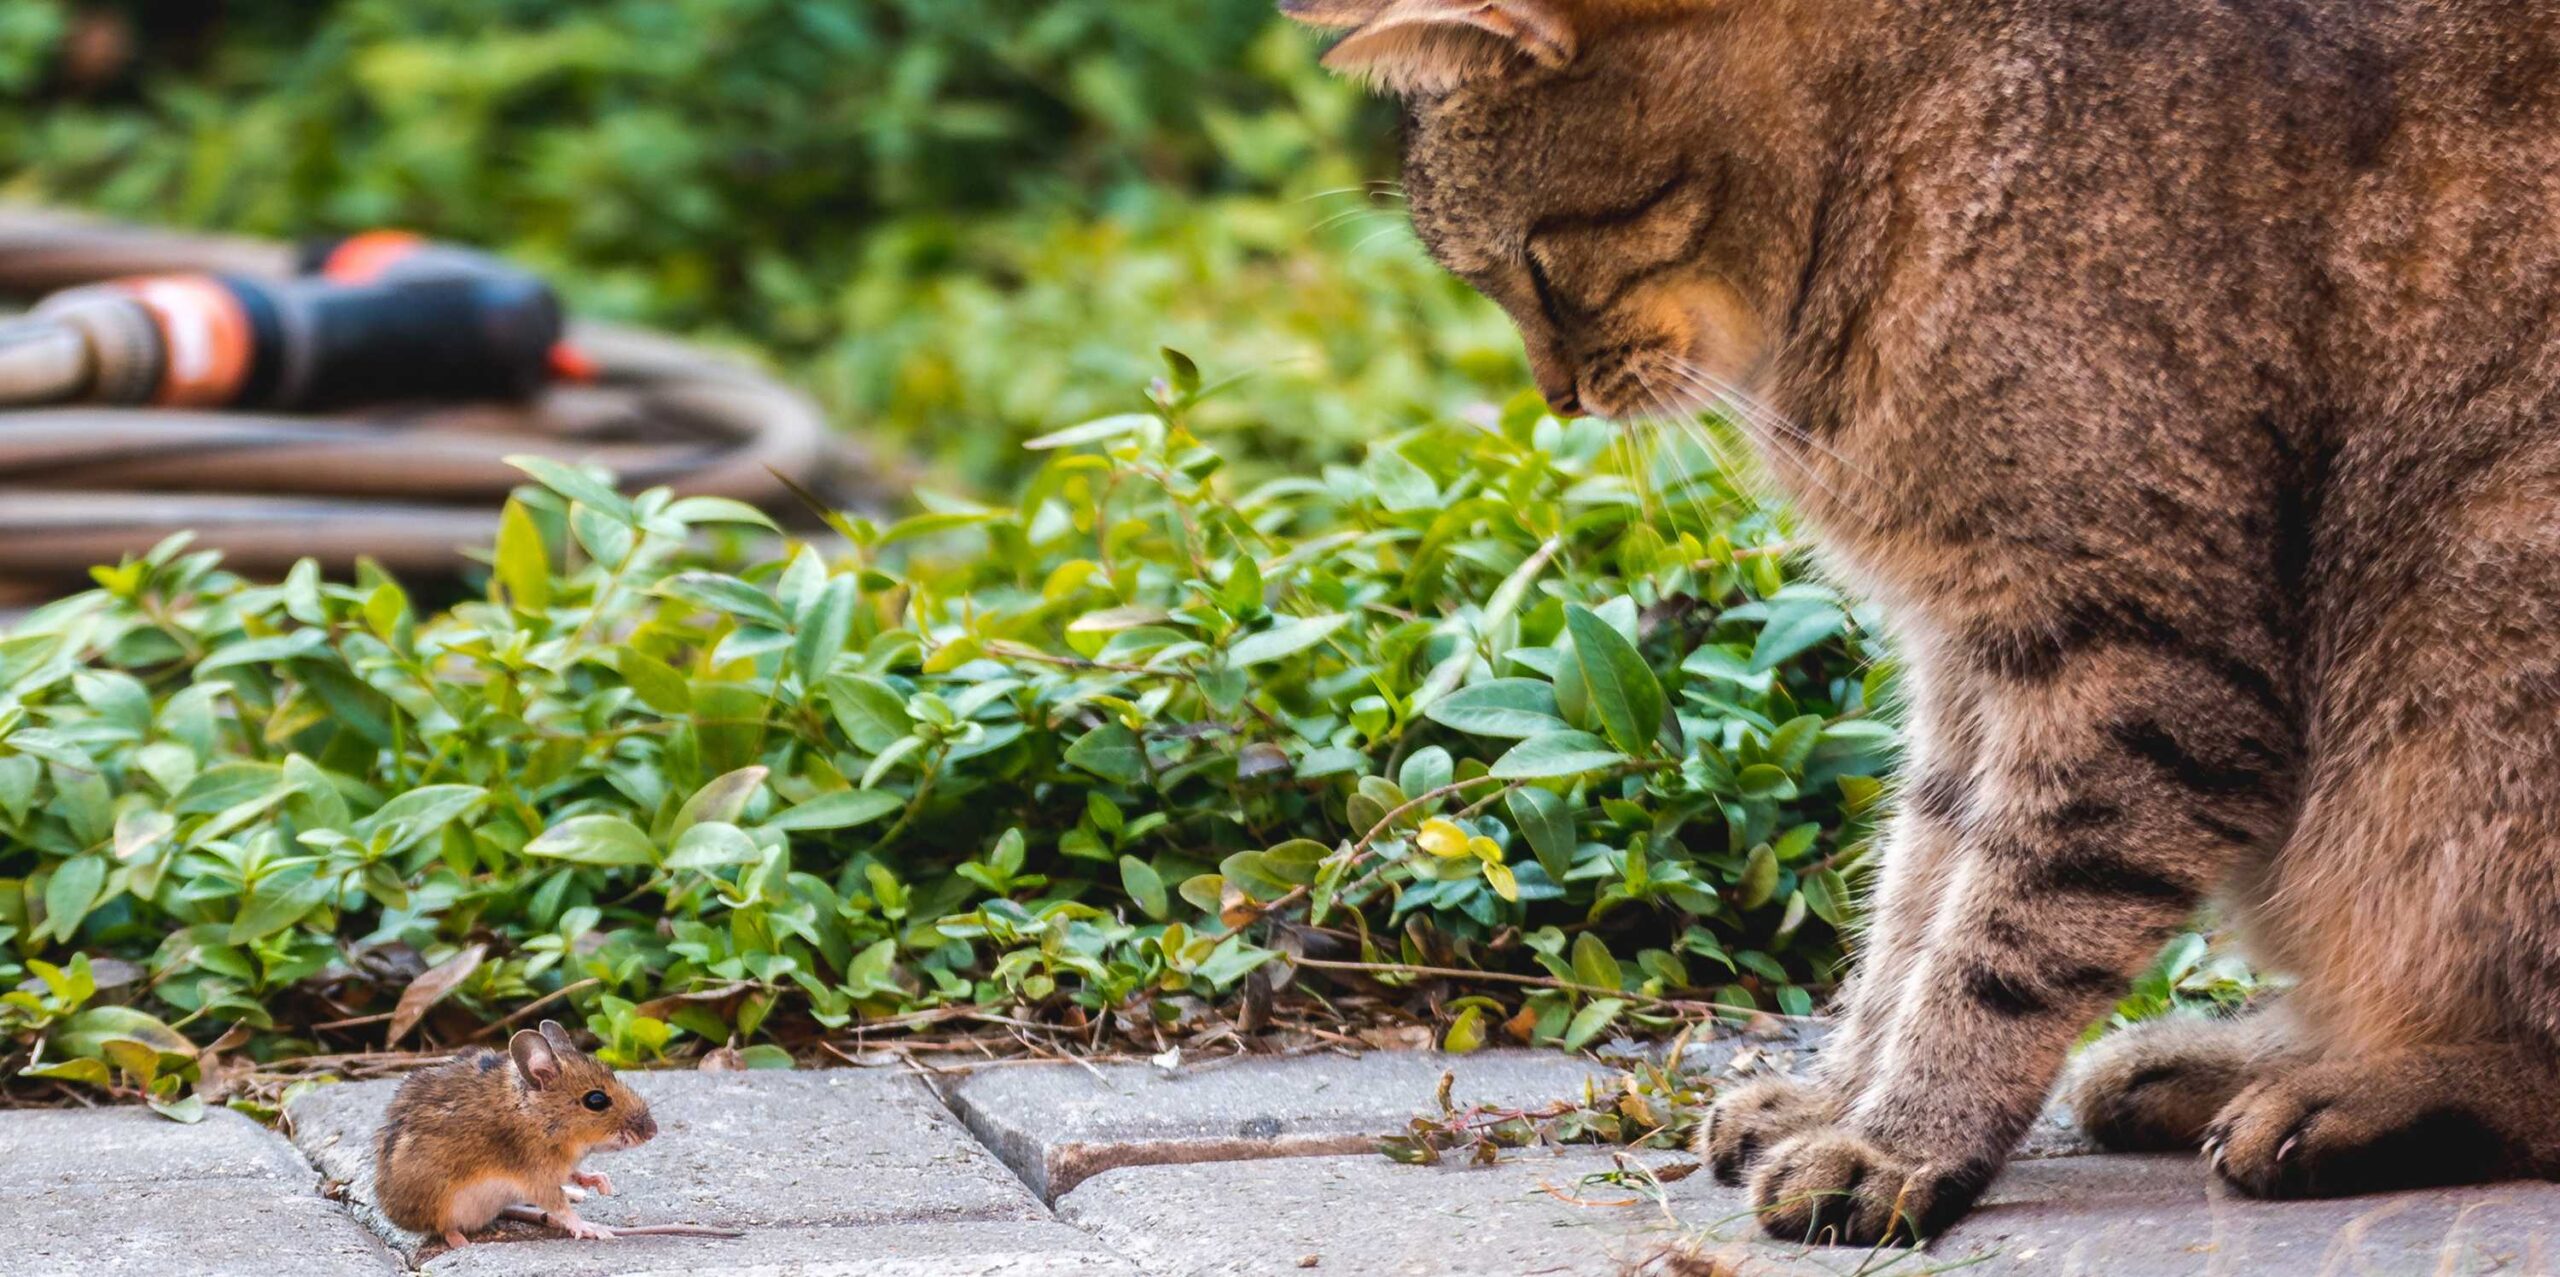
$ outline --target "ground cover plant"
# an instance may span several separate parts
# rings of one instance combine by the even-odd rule
[[[1703,433],[1644,438],[1545,416],[1533,403],[1376,442],[1359,464],[1244,486],[1183,423],[1208,391],[1176,355],[1151,406],[1039,440],[1047,464],[1004,506],[945,499],[888,526],[837,516],[838,537],[779,550],[752,511],[724,502],[616,492],[602,475],[537,462],[492,554],[486,598],[427,614],[380,574],[252,585],[178,544],[97,574],[100,589],[47,608],[0,645],[0,982],[0,1031],[33,1077],[180,1093],[194,1035],[240,1025],[250,1054],[334,1052],[436,1025],[484,1025],[564,987],[618,1064],[648,1063],[677,1044],[793,1046],[966,1009],[1159,1049],[1212,1001],[1272,986],[1370,1000],[1460,1049],[1496,1039],[1587,1045],[1622,1027],[1811,1010],[1833,969],[1893,733],[1875,708],[1887,679],[1828,590],[1787,576],[1782,523],[1732,487]]]

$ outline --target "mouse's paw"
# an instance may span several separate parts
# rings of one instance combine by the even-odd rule
[[[616,1191],[610,1177],[604,1172],[572,1171],[569,1180],[570,1186],[605,1196],[612,1196]]]
[[[447,1247],[458,1250],[470,1244],[470,1238],[461,1230],[446,1230],[442,1236]]]
[[[614,1230],[606,1226],[585,1220],[572,1211],[561,1211],[552,1213],[551,1220],[553,1227],[575,1239],[586,1240],[613,1240],[617,1235]]]

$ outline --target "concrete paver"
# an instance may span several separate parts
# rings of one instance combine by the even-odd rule
[[[169,1121],[144,1108],[108,1110],[0,1112],[0,1271],[15,1277],[274,1277],[280,1270],[323,1277],[387,1277],[401,1268],[380,1241],[315,1191],[316,1177],[284,1141],[239,1114],[220,1109],[193,1126]]]
[[[1145,1066],[1004,1067],[945,1084],[967,1127],[913,1076],[885,1071],[632,1075],[663,1127],[651,1146],[599,1159],[624,1191],[581,1208],[604,1223],[695,1222],[743,1227],[745,1238],[579,1242],[527,1229],[451,1252],[421,1253],[414,1237],[366,1229],[371,1135],[393,1084],[328,1087],[296,1099],[289,1112],[303,1155],[237,1113],[182,1126],[139,1109],[0,1113],[0,1272],[13,1277],[276,1277],[390,1277],[415,1263],[431,1277],[580,1277],[696,1273],[720,1277],[1200,1277],[1311,1272],[1376,1277],[1811,1277],[1860,1272],[2141,1277],[2254,1277],[2258,1274],[2560,1274],[2560,1185],[2517,1184],[2322,1202],[2256,1203],[2211,1186],[2196,1158],[2080,1156],[2056,1109],[2028,1144],[2056,1156],[2014,1163],[1976,1212],[1921,1254],[1873,1256],[1762,1240],[1742,1196],[1697,1172],[1654,1190],[1627,1169],[1685,1167],[1683,1154],[1582,1148],[1509,1153],[1495,1168],[1397,1166],[1370,1148],[1428,1106],[1443,1070],[1455,1072],[1458,1100],[1533,1105],[1575,1094],[1597,1068],[1559,1055],[1492,1052],[1463,1057],[1381,1052],[1367,1057],[1221,1060],[1168,1071]],[[1700,1056],[1711,1068],[1755,1044],[1727,1042]],[[1015,1159],[1021,1179],[971,1136],[971,1127]],[[1060,1191],[1054,1217],[1023,1181]],[[1698,1262],[1644,1266],[1676,1246]],[[348,1204],[322,1196],[324,1175]]]
[[[552,1241],[479,1244],[430,1258],[422,1267],[430,1277],[806,1277],[1139,1277],[1139,1270],[1084,1233],[1057,1222],[965,1221],[860,1227],[755,1229],[738,1240],[639,1238],[602,1242]]]
[[[2193,1157],[2075,1157],[2015,1163],[1974,1214],[1922,1253],[1907,1257],[1773,1243],[1758,1237],[1742,1190],[1717,1186],[1702,1172],[1670,1184],[1663,1198],[1584,1178],[1620,1165],[1605,1151],[1516,1154],[1495,1168],[1408,1168],[1375,1158],[1125,1168],[1098,1175],[1059,1201],[1060,1218],[1086,1229],[1157,1277],[1302,1273],[1312,1255],[1316,1272],[1374,1277],[1620,1277],[1674,1245],[1708,1261],[1678,1271],[1730,1277],[1835,1277],[1852,1271],[2106,1277],[2257,1277],[2275,1274],[2550,1274],[2560,1257],[2560,1188],[2519,1184],[2319,1202],[2257,1203],[2212,1188]],[[1645,1154],[1646,1165],[1678,1164],[1669,1155]]]
[[[58,1184],[134,1183],[160,1180],[253,1179],[289,1180],[301,1187],[312,1183],[311,1170],[285,1141],[241,1113],[216,1108],[195,1124],[177,1123],[141,1106],[88,1110],[42,1110],[0,1113],[0,1188]]]
[[[1140,1063],[995,1068],[945,1086],[951,1105],[975,1133],[1044,1198],[1053,1199],[1099,1172],[1125,1166],[1372,1152],[1378,1139],[1405,1130],[1412,1118],[1429,1111],[1442,1073],[1454,1074],[1456,1102],[1531,1106],[1580,1095],[1586,1079],[1613,1077],[1614,1070],[1554,1051],[1484,1051],[1466,1055],[1382,1051],[1359,1056],[1251,1057],[1190,1062],[1171,1071]],[[1728,1038],[1690,1048],[1691,1066],[1719,1068],[1738,1051],[1771,1052],[1777,1044]]]
[[[611,1173],[619,1193],[582,1203],[580,1213],[603,1224],[688,1223],[747,1228],[1046,1219],[1040,1203],[952,1117],[924,1084],[901,1072],[850,1069],[806,1072],[638,1073],[623,1076],[651,1106],[661,1134],[640,1149],[597,1156],[589,1167]],[[294,1101],[288,1111],[299,1147],[331,1180],[342,1181],[359,1216],[410,1255],[422,1240],[393,1228],[372,1208],[372,1138],[396,1084],[386,1081],[321,1088]]]

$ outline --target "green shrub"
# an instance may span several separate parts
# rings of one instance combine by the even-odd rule
[[[98,573],[100,589],[47,608],[0,648],[0,980],[30,968],[56,991],[0,1002],[0,1032],[48,1060],[108,1038],[67,993],[72,954],[137,963],[110,1018],[253,1025],[270,1052],[310,1048],[314,1021],[389,1008],[409,980],[380,955],[412,948],[442,972],[426,987],[483,1019],[565,987],[619,1060],[649,1058],[674,1036],[778,1038],[946,1006],[1000,1005],[1023,1017],[1174,1017],[1178,998],[1225,993],[1274,957],[1282,919],[1304,983],[1332,978],[1323,949],[1393,985],[1438,967],[1526,975],[1440,1008],[1461,1048],[1508,1022],[1520,1035],[1581,1045],[1621,1023],[1810,1008],[1831,967],[1891,736],[1851,620],[1824,589],[1785,578],[1775,520],[1727,484],[1700,435],[1633,440],[1517,402],[1497,423],[1435,425],[1375,441],[1362,462],[1239,489],[1186,423],[1202,406],[1197,373],[1175,356],[1155,411],[1101,420],[1040,442],[1048,461],[1001,507],[941,498],[888,527],[839,517],[842,545],[759,551],[751,511],[715,500],[619,495],[599,476],[544,462],[507,512],[485,599],[428,615],[379,572],[252,585],[176,545]]]

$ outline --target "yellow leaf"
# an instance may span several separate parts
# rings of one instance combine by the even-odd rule
[[[1424,822],[1416,838],[1417,845],[1429,854],[1444,858],[1459,858],[1471,854],[1467,832],[1452,821],[1442,818],[1434,818]]]
[[[1479,859],[1491,864],[1501,864],[1504,858],[1501,847],[1491,839],[1483,836],[1476,836],[1469,839],[1467,846],[1468,851]]]
[[[1484,876],[1494,891],[1504,900],[1516,902],[1519,895],[1516,877],[1506,864],[1489,861],[1483,865]]]

